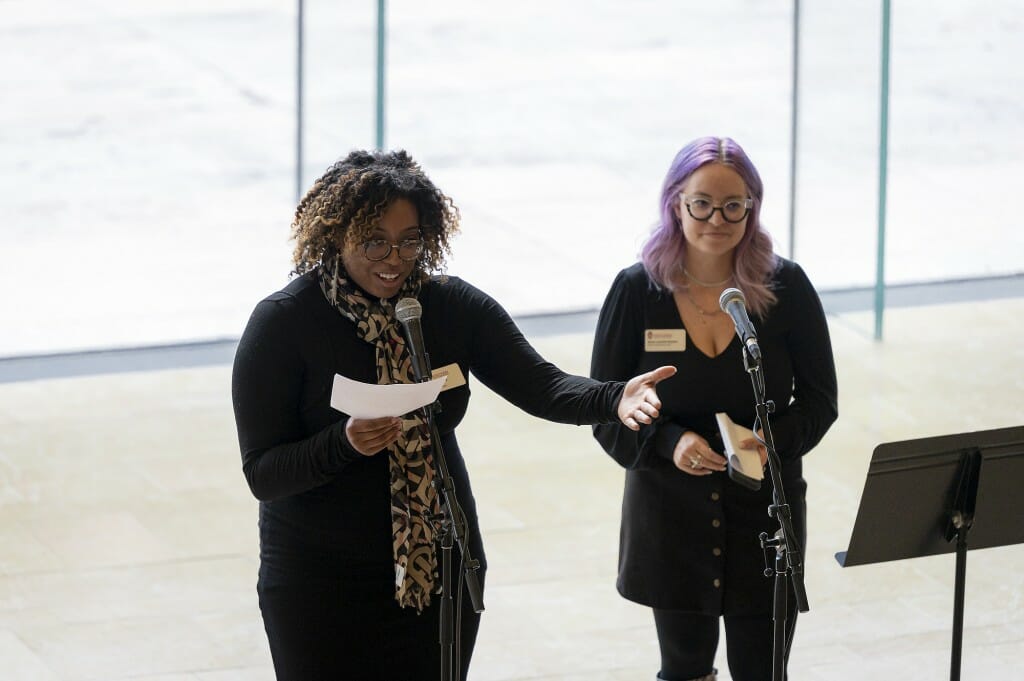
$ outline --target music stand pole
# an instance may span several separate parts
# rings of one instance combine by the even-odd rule
[[[956,540],[954,604],[954,618],[952,632],[952,643],[950,681],[960,681],[961,666],[966,576],[966,564],[968,547],[967,536],[973,524],[977,497],[982,455],[978,449],[965,451],[962,456],[957,476],[956,491],[945,534],[946,541]]]

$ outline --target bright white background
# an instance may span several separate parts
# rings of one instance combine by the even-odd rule
[[[286,282],[289,269],[288,227],[294,206],[295,3],[284,0],[158,0],[142,3],[107,0],[0,0],[0,356],[238,336],[255,302]],[[659,184],[676,150],[695,136],[716,134],[736,137],[759,167],[766,185],[764,216],[782,254],[788,254],[791,7],[786,2],[518,2],[514,3],[389,1],[387,146],[407,148],[463,210],[463,227],[449,269],[492,294],[514,314],[597,308],[617,270],[631,263],[656,214]],[[889,283],[932,281],[1021,272],[1024,255],[1016,179],[1024,175],[1024,10],[1016,0],[911,0],[894,2],[887,275]],[[875,272],[881,4],[823,0],[803,5],[796,255],[820,290],[872,285]],[[307,0],[307,119],[305,185],[349,149],[373,145],[375,2]]]

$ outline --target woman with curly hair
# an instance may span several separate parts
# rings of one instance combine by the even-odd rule
[[[435,517],[440,510],[430,429],[418,413],[379,418],[355,418],[330,408],[334,374],[373,384],[412,383],[415,379],[410,353],[395,317],[395,301],[413,297],[421,303],[423,340],[436,373],[448,375],[435,419],[448,471],[467,521],[469,555],[486,565],[468,473],[454,433],[468,406],[470,374],[526,412],[555,422],[588,424],[616,421],[635,430],[657,418],[659,403],[654,385],[675,372],[665,366],[623,382],[602,382],[567,374],[539,357],[498,302],[457,277],[438,276],[459,223],[458,210],[405,152],[355,151],[329,168],[299,203],[293,224],[295,279],[257,305],[239,342],[233,370],[232,393],[244,474],[260,505],[259,602],[278,679],[428,680],[440,677],[439,608]],[[480,620],[469,598],[461,598],[453,678],[466,675]]]
[[[706,137],[693,141],[678,152],[662,184],[659,222],[642,250],[641,261],[619,273],[608,294],[596,328],[591,376],[599,380],[616,380],[667,362],[679,367],[680,377],[663,386],[661,418],[640,433],[610,424],[595,425],[593,434],[610,456],[626,469],[617,586],[623,598],[652,607],[661,653],[660,679],[671,681],[713,680],[720,619],[724,617],[728,663],[733,681],[770,681],[773,661],[772,580],[764,578],[759,533],[773,535],[777,526],[766,510],[772,502],[771,484],[752,490],[730,478],[715,414],[723,411],[737,424],[753,426],[756,406],[733,321],[718,306],[723,290],[736,286],[744,292],[764,358],[765,395],[777,405],[770,423],[781,465],[781,476],[800,546],[805,546],[805,490],[801,458],[818,443],[837,417],[837,383],[827,324],[819,298],[800,266],[773,254],[771,239],[759,221],[764,189],[759,174],[741,147],[729,138]],[[787,635],[791,637],[797,609],[790,603]],[[740,446],[760,448],[762,466],[767,452],[750,438]],[[646,340],[648,330],[657,330],[657,343]]]

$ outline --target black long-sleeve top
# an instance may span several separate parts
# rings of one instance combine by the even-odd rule
[[[367,458],[352,449],[345,436],[347,416],[329,407],[334,374],[376,384],[375,346],[357,338],[355,325],[336,311],[323,296],[314,272],[301,276],[257,305],[237,347],[232,378],[232,396],[245,477],[260,503],[261,561],[273,564],[276,577],[301,579],[305,574],[332,575],[379,573],[393,570],[388,461],[386,451]],[[590,424],[614,421],[623,383],[603,383],[565,373],[536,353],[498,302],[457,277],[427,281],[420,294],[424,343],[434,370],[457,363],[468,383],[442,392],[437,423],[448,468],[468,521],[470,546],[475,558],[484,561],[475,507],[466,468],[454,431],[467,410],[471,374],[504,398],[532,415],[561,423]],[[268,572],[261,570],[261,584]]]
[[[691,429],[706,439],[716,452],[724,452],[714,414],[725,411],[735,423],[753,428],[756,413],[753,391],[737,336],[717,357],[709,357],[690,343],[680,352],[645,352],[644,334],[647,329],[685,329],[672,294],[655,286],[639,262],[619,273],[606,297],[596,329],[591,375],[598,380],[616,380],[666,364],[676,365],[679,373],[658,385],[663,414],[654,425],[636,432],[611,424],[594,426],[594,435],[606,452],[627,470],[624,491],[618,587],[625,597],[650,606],[714,614],[771,611],[771,581],[760,576],[764,565],[757,535],[763,530],[773,534],[777,526],[766,514],[771,500],[771,481],[766,479],[759,492],[752,492],[729,480],[725,472],[698,477],[679,471],[672,462],[673,449],[684,432]],[[782,478],[799,536],[804,536],[804,492],[801,458],[819,442],[837,416],[837,383],[827,324],[818,296],[800,266],[781,258],[772,282],[778,301],[763,319],[751,314],[762,352],[767,399],[777,406],[769,421],[782,466]]]

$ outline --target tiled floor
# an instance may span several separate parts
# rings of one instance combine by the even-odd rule
[[[229,400],[229,368],[217,367],[0,384],[0,677],[9,680],[262,681],[273,677],[255,597],[256,508],[241,475]],[[871,317],[861,312],[830,317],[840,376],[840,420],[806,463],[811,513],[806,585],[812,610],[801,618],[791,664],[792,678],[811,681],[885,677],[905,681],[948,678],[953,580],[953,555],[841,570],[832,554],[846,548],[872,450],[880,442],[1024,424],[1024,347],[1018,339],[1024,299],[893,309],[887,314],[885,343],[871,341]],[[549,424],[523,415],[478,385],[460,437],[473,474],[490,562],[485,615],[471,677],[477,681],[615,681],[651,679],[658,666],[654,632],[648,610],[620,599],[613,588],[622,472],[596,447],[587,429]],[[1024,649],[1024,546],[973,551],[968,559],[963,678],[1016,679]],[[570,371],[587,371],[590,336],[575,334],[535,339],[544,355]]]

